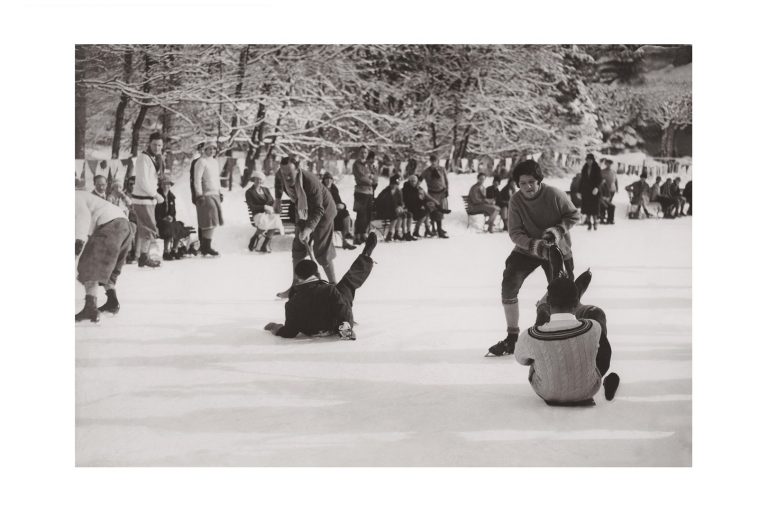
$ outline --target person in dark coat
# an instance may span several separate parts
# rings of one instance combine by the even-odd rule
[[[430,165],[421,174],[421,179],[426,183],[428,194],[437,200],[437,207],[431,216],[433,223],[440,238],[449,238],[446,231],[442,227],[443,214],[451,213],[448,207],[449,183],[447,174],[444,168],[438,166],[437,156],[433,155],[429,157]]]
[[[348,271],[337,284],[332,284],[320,279],[317,274],[317,266],[312,260],[303,260],[297,263],[294,269],[296,282],[291,289],[288,301],[285,306],[285,324],[268,322],[265,329],[280,337],[293,338],[300,333],[310,336],[321,334],[336,334],[343,339],[357,339],[352,327],[353,321],[353,303],[356,290],[360,288],[368,278],[373,267],[372,252],[377,243],[377,236],[373,232],[368,234],[362,253],[357,257]]]
[[[598,222],[597,221],[600,211],[600,186],[603,180],[602,173],[600,168],[592,154],[587,154],[586,158],[586,162],[582,169],[581,174],[580,192],[582,205],[581,210],[582,214],[586,215],[586,222],[589,230],[597,229]]]
[[[510,175],[506,185],[500,190],[498,195],[496,198],[496,204],[500,209],[500,213],[503,223],[503,228],[505,232],[508,228],[508,216],[509,202],[516,189],[514,181],[510,173]]]
[[[293,157],[284,157],[280,163],[280,169],[276,175],[275,184],[275,211],[279,213],[282,196],[284,192],[296,206],[296,229],[292,247],[293,267],[308,256],[308,250],[313,243],[313,253],[319,263],[323,268],[330,283],[336,283],[333,261],[336,255],[333,239],[333,228],[337,210],[333,197],[329,191],[311,171],[300,170],[298,162]],[[288,298],[290,288],[278,294],[279,298]]]
[[[418,175],[410,175],[403,185],[402,190],[403,201],[406,212],[405,222],[407,232],[411,233],[411,220],[415,221],[415,226],[410,236],[410,240],[416,240],[422,236],[419,234],[421,225],[430,214],[429,203],[436,204],[436,200],[429,197],[423,189],[418,184]],[[425,235],[432,236],[432,233],[430,229],[429,222],[425,222]],[[409,240],[407,234],[405,240]]]
[[[399,240],[403,239],[402,231],[405,218],[405,207],[402,192],[399,187],[399,178],[393,175],[390,179],[389,186],[385,189],[376,197],[375,204],[375,210],[377,218],[390,221],[385,234],[385,241],[389,243],[392,239]]]
[[[164,242],[163,260],[168,260],[181,259],[182,257],[178,250],[178,247],[181,237],[177,234],[176,219],[175,196],[170,189],[173,184],[173,182],[167,174],[159,177],[158,193],[164,198],[164,202],[155,205],[155,218],[158,229],[159,236]]]
[[[342,233],[342,247],[349,250],[356,249],[356,246],[348,241],[354,239],[352,232],[353,228],[352,220],[346,205],[341,199],[339,191],[334,182],[333,175],[326,171],[322,178],[322,183],[330,192],[336,205],[337,213],[334,222],[334,230]]]

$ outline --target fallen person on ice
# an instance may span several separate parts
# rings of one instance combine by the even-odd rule
[[[308,336],[337,334],[343,339],[357,339],[352,327],[353,319],[352,307],[356,289],[361,287],[368,277],[373,267],[371,254],[377,243],[377,235],[371,231],[368,236],[362,253],[357,257],[347,272],[337,284],[332,284],[320,279],[317,264],[311,260],[302,260],[297,263],[294,270],[294,283],[290,290],[289,299],[285,306],[285,325],[269,322],[264,328],[278,336],[289,338],[295,338],[300,332]]]
[[[548,286],[547,293],[537,305],[536,325],[521,333],[514,354],[518,362],[530,367],[529,380],[534,390],[549,406],[565,406],[594,405],[593,396],[604,386],[606,400],[613,400],[619,384],[619,377],[615,372],[602,379],[609,369],[612,351],[607,338],[606,316],[602,309],[595,306],[581,304],[580,299],[592,277],[588,269],[574,281],[564,276],[553,279]]]

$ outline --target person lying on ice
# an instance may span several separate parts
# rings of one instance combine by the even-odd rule
[[[521,334],[513,354],[519,363],[530,367],[529,380],[534,390],[549,406],[563,406],[594,405],[593,396],[604,386],[606,400],[613,400],[619,384],[619,377],[615,372],[602,379],[609,369],[612,351],[608,339],[605,313],[599,307],[581,304],[580,298],[592,277],[588,269],[574,281],[563,275],[552,280],[548,286],[547,293],[537,305],[537,324]]]
[[[297,263],[294,270],[296,283],[291,288],[289,299],[285,306],[285,324],[268,322],[265,329],[280,337],[295,338],[300,332],[308,336],[332,334],[336,333],[343,339],[357,339],[351,327],[353,320],[352,307],[356,289],[360,288],[369,276],[373,266],[371,254],[377,243],[377,235],[371,231],[368,236],[362,253],[357,257],[347,272],[337,284],[331,284],[319,278],[317,264],[311,260],[302,260]]]

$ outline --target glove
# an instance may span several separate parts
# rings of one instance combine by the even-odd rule
[[[308,227],[304,227],[306,228],[303,228],[298,237],[300,241],[305,242],[309,241],[310,237],[312,233],[312,229]]]
[[[269,323],[265,325],[264,330],[270,331],[270,332],[274,333],[280,329],[283,325],[278,323],[270,322]]]
[[[158,204],[161,204],[165,202],[165,201],[164,197],[160,194],[156,194],[155,197],[156,200]]]
[[[564,230],[559,226],[552,226],[554,227],[547,228],[544,232],[542,238],[546,241],[552,243],[559,243],[562,238],[563,238],[564,234]]]
[[[77,239],[75,241],[75,256],[78,256],[81,252],[83,248],[85,243],[83,240]]]
[[[542,259],[549,260],[549,251],[550,243],[542,239],[532,239],[530,246],[530,252],[535,256]]]

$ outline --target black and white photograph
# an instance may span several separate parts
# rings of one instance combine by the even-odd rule
[[[75,46],[76,453],[77,466],[691,466],[692,453],[691,311],[692,297],[692,45],[672,44],[487,45],[483,44],[188,44],[96,44]]]
[[[767,283],[763,262],[765,87],[761,66],[765,32],[757,5],[671,2],[496,2],[206,1],[8,3],[3,38],[4,185],[2,406],[3,510],[147,511],[396,511],[605,510],[631,512],[761,508],[761,466],[768,456],[761,399],[767,346],[758,332]],[[699,200],[693,217],[693,171]]]

